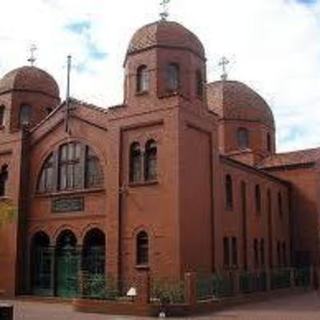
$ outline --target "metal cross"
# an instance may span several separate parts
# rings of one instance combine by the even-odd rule
[[[30,62],[31,66],[34,66],[35,60],[36,62],[35,54],[34,54],[37,49],[37,48],[35,44],[32,44],[30,48],[30,58],[26,61]]]
[[[227,80],[228,76],[228,74],[226,68],[226,67],[230,62],[224,55],[219,62],[219,66],[223,67],[222,68],[222,73],[221,78],[223,81]]]
[[[162,13],[161,11],[160,16],[162,20],[166,20],[167,19],[169,15],[168,9],[168,5],[170,1],[171,0],[162,0],[160,4],[162,7]]]

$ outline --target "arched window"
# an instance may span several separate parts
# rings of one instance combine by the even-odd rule
[[[20,126],[28,126],[30,124],[31,118],[32,109],[30,105],[24,104],[20,106],[20,113],[19,120]]]
[[[230,175],[226,175],[225,182],[225,184],[226,208],[230,210],[231,209],[233,208],[233,186],[232,179]]]
[[[0,127],[4,126],[4,119],[5,111],[5,107],[6,106],[2,105],[0,107]]]
[[[6,195],[6,187],[8,176],[8,164],[7,166],[6,164],[1,167],[0,178],[0,197],[2,197]]]
[[[254,264],[255,268],[258,268],[259,266],[259,256],[258,241],[257,239],[254,239]]]
[[[74,142],[63,145],[60,147],[59,160],[59,190],[78,189],[82,187],[83,175],[81,163],[81,147],[80,143]]]
[[[148,181],[156,180],[157,178],[157,145],[155,141],[154,140],[150,140],[146,143],[145,152],[145,180]]]
[[[283,212],[282,197],[281,192],[278,192],[278,204],[279,216],[281,217],[283,216]]]
[[[85,184],[86,188],[90,188],[101,187],[103,184],[103,175],[101,166],[99,160],[97,156],[93,151],[92,149],[87,146],[86,147],[86,152],[85,179]]]
[[[136,261],[137,265],[148,265],[149,261],[149,242],[147,233],[145,231],[141,231],[137,236],[137,240],[136,238],[137,244],[137,259]]]
[[[264,267],[265,265],[265,246],[264,239],[261,239],[260,242],[260,256],[261,266]]]
[[[41,192],[50,192],[54,190],[54,159],[53,152],[47,159],[43,165],[40,177],[38,184],[38,191]]]
[[[259,213],[261,212],[261,190],[259,185],[256,185],[255,188],[255,198],[256,212]]]
[[[271,137],[270,133],[267,133],[267,149],[270,153],[272,151],[271,138]]]
[[[239,128],[237,131],[237,135],[238,147],[243,150],[249,148],[249,133],[247,129],[245,128]]]
[[[130,151],[130,172],[129,176],[130,182],[137,182],[141,180],[141,176],[142,164],[141,162],[142,158],[141,151],[139,143],[135,142],[131,144]]]
[[[179,89],[180,83],[180,69],[178,64],[174,63],[171,63],[167,65],[166,73],[166,77],[167,89],[170,91],[176,91]]]
[[[199,69],[196,73],[196,95],[200,98],[204,97],[203,96],[203,84],[204,86],[202,74],[200,70]]]
[[[147,67],[148,66],[142,65],[137,69],[136,82],[136,89],[138,93],[145,92],[147,92],[149,89],[149,73]]]

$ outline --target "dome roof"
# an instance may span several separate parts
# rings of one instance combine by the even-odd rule
[[[208,84],[207,89],[208,104],[210,109],[219,115],[221,118],[231,120],[240,120],[260,122],[272,128],[275,126],[273,114],[270,108],[264,99],[260,95],[243,83],[236,81],[219,81]]]
[[[54,97],[59,97],[59,88],[56,82],[52,76],[43,70],[33,66],[25,66],[13,70],[6,74],[0,81],[0,94],[6,92],[13,90],[22,90],[40,92],[47,94]]]
[[[205,57],[205,51],[203,46],[197,36],[180,24],[176,22],[169,21],[161,20],[147,25],[138,30],[133,36],[131,40],[127,51],[127,55],[131,54],[154,47],[162,47],[181,48],[189,50],[193,52],[199,56],[204,59]]]

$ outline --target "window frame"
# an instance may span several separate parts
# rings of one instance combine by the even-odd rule
[[[32,114],[32,106],[26,103],[22,103],[20,106],[19,113],[19,126],[22,127],[26,127],[30,126],[31,122]],[[28,119],[23,119],[25,117]]]
[[[233,182],[232,178],[230,174],[226,174],[225,177],[225,202],[226,210],[230,211],[233,210],[234,201],[233,196]]]
[[[144,159],[144,180],[147,182],[153,181],[157,181],[158,173],[158,149],[157,142],[153,139],[151,139],[146,142],[145,146]]]
[[[150,263],[150,238],[147,232],[143,230],[142,230],[137,233],[136,238],[136,267],[148,267]]]
[[[175,62],[170,62],[172,63],[168,63],[166,67],[166,89],[168,92],[175,93],[179,91],[180,89],[181,81],[180,70],[180,66],[179,64]]]
[[[240,150],[246,150],[250,148],[250,134],[248,129],[244,127],[239,127],[237,130],[237,144]]]
[[[147,93],[149,91],[150,87],[150,80],[148,67],[145,65],[141,65],[137,68],[136,77],[136,93],[139,94]]]

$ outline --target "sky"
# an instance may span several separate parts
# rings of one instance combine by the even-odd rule
[[[264,97],[272,109],[276,120],[277,134],[277,148],[281,152],[320,146],[320,0],[200,0],[194,1],[172,0],[169,6],[170,20],[178,21],[195,33],[204,44],[207,56],[208,82],[220,79],[221,70],[218,64],[220,58],[225,55],[231,62],[228,67],[229,79],[244,82]],[[66,78],[66,58],[69,53],[73,58],[71,89],[72,96],[100,106],[105,107],[121,103],[123,99],[123,63],[126,50],[131,37],[136,30],[146,24],[159,19],[160,0],[138,0],[134,1],[122,0],[9,0],[2,5],[2,16],[0,20],[0,76],[15,68],[28,64],[27,60],[30,55],[29,47],[33,44],[37,45],[36,58],[36,65],[52,74],[59,84],[62,98],[65,98]]]

